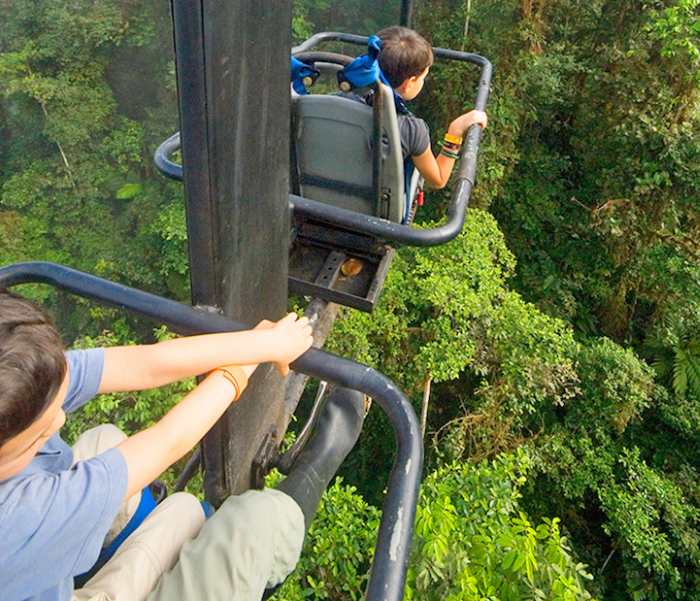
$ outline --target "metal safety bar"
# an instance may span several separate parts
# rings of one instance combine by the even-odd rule
[[[401,4],[400,23],[403,26],[410,28],[412,27],[414,9],[413,8],[413,0],[402,0]]]
[[[321,350],[312,348],[290,365],[293,370],[361,392],[369,396],[385,411],[391,422],[396,438],[396,457],[390,474],[366,597],[370,601],[400,601],[403,596],[423,461],[423,448],[420,427],[414,411],[408,399],[386,376],[366,366]],[[244,330],[245,326],[216,313],[208,312],[53,263],[45,262],[26,262],[0,268],[0,286],[8,287],[28,283],[44,283],[78,296],[127,311],[166,325],[180,334],[189,335]]]
[[[469,128],[461,157],[456,170],[450,203],[445,222],[436,228],[418,229],[372,216],[358,213],[290,194],[291,209],[301,214],[333,225],[367,233],[389,242],[425,247],[444,244],[455,238],[462,231],[471,192],[475,182],[478,151],[481,139],[482,127],[478,123]],[[433,48],[436,58],[468,62],[481,66],[481,73],[473,109],[485,111],[489,93],[492,73],[492,66],[489,60],[479,55],[439,48]],[[169,157],[181,146],[178,132],[164,142],[156,151],[154,161],[159,170],[171,178],[182,180],[182,167],[172,162]],[[315,35],[291,50],[293,55],[306,52],[323,42],[336,41],[358,45],[367,45],[368,37],[340,32],[323,32]]]

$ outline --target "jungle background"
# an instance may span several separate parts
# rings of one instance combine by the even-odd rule
[[[445,247],[425,250],[401,248],[395,259],[379,306],[373,315],[342,310],[326,348],[376,367],[402,387],[420,414],[427,389],[426,465],[406,598],[427,599],[700,599],[700,331],[700,9],[698,0],[417,0],[414,27],[434,45],[478,53],[493,61],[494,75],[476,187],[462,236]],[[156,146],[179,128],[168,0],[0,0],[0,265],[27,260],[54,261],[188,303],[187,233],[181,185],[158,175],[151,160]],[[307,541],[301,564],[277,597],[284,599],[359,599],[366,583],[385,479],[394,456],[380,410],[371,411],[362,439],[327,496]],[[148,342],[171,335],[167,331],[39,286],[23,286],[18,290],[50,308],[70,347]],[[293,28],[296,41],[323,29],[369,34],[398,21],[398,1],[295,0]],[[194,384],[185,382],[153,392],[100,397],[67,425],[65,437],[107,418],[132,432],[150,424]],[[411,109],[428,121],[436,143],[453,117],[471,107],[477,75],[468,68],[437,64]],[[431,192],[417,221],[428,223],[439,215],[450,197],[448,192]]]

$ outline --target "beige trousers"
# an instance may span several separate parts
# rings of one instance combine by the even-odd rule
[[[91,429],[80,435],[71,449],[73,453],[73,459],[71,467],[77,462],[94,457],[107,450],[116,446],[127,439],[126,435],[114,425],[104,424]],[[126,526],[138,508],[141,498],[141,491],[123,503],[105,539],[103,548],[108,546]]]
[[[148,601],[260,601],[265,589],[280,584],[295,567],[300,555],[305,533],[304,517],[297,503],[283,492],[273,489],[266,489],[262,491],[250,490],[241,495],[229,497],[206,523],[197,537],[184,545],[174,569],[163,576]]]
[[[74,591],[73,601],[140,601],[146,598],[164,572],[173,567],[184,542],[196,536],[204,523],[205,517],[200,503],[194,496],[184,493],[177,493],[165,499],[122,544],[114,555],[96,575],[85,584],[84,588]],[[75,462],[92,457],[126,440],[126,435],[113,425],[107,424],[89,430],[80,436],[72,448]],[[104,547],[111,543],[128,523],[139,505],[141,492],[123,503],[106,537]]]
[[[163,574],[175,565],[181,548],[186,541],[195,537],[204,523],[205,517],[200,503],[195,497],[186,493],[177,493],[166,498],[122,544],[112,558],[85,584],[84,588],[74,591],[72,601],[141,601],[145,600]]]
[[[164,500],[125,541],[110,560],[82,589],[74,591],[73,601],[260,601],[265,589],[280,584],[295,567],[300,554],[305,534],[304,517],[297,503],[287,495],[272,488],[261,491],[248,491],[242,495],[229,497],[206,523],[200,503],[191,494],[177,493]]]

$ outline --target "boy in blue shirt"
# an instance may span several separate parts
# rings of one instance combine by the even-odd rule
[[[112,559],[82,589],[73,591],[73,577],[91,569],[123,504],[133,498],[169,466],[191,449],[239,396],[259,363],[272,362],[286,376],[289,364],[312,345],[312,332],[307,319],[291,314],[276,323],[263,322],[250,331],[189,337],[148,345],[65,352],[50,317],[42,309],[18,295],[0,290],[0,586],[2,601],[142,601],[217,599],[259,600],[265,587],[276,586],[295,567],[307,524],[316,510],[320,494],[357,438],[361,425],[358,393],[340,390],[330,402],[326,417],[340,418],[344,446],[331,462],[319,463],[324,446],[331,444],[328,434],[315,434],[279,490],[250,491],[238,497],[230,497],[207,523],[200,504],[190,495],[179,493],[167,498],[122,545]],[[129,438],[103,429],[95,438],[113,438],[114,448],[101,448],[76,462],[70,449],[57,435],[67,412],[77,409],[97,393],[148,389],[200,374],[209,375],[155,425]]]

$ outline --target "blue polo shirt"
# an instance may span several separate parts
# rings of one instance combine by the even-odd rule
[[[0,483],[0,596],[3,601],[70,601],[73,589],[73,577],[89,570],[98,558],[104,539],[127,492],[128,470],[123,456],[117,449],[111,449],[91,459],[79,462],[70,469],[73,456],[69,447],[56,432],[45,444],[28,466],[17,475]],[[97,393],[102,376],[104,357],[103,348],[68,352],[69,384],[63,410],[68,413],[82,406]]]

